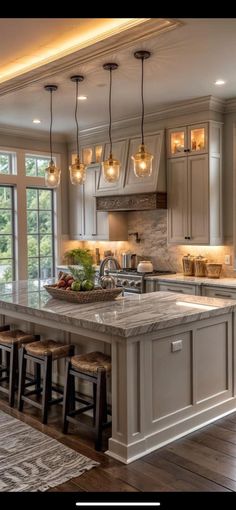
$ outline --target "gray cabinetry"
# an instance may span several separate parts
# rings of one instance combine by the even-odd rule
[[[100,169],[100,165],[88,167],[87,169],[86,182],[81,186],[74,186],[70,184],[70,239],[87,240],[111,240],[116,241],[123,240],[127,240],[128,235],[127,230],[127,217],[125,213],[111,213],[96,211],[96,200],[95,195]]]
[[[215,245],[222,244],[222,173],[221,165],[222,151],[222,124],[215,122],[203,124],[168,131],[168,170],[167,177],[168,199],[168,242],[175,244],[211,244]],[[187,137],[190,148],[186,148],[185,133],[189,133]]]

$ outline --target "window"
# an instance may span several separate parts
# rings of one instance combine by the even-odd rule
[[[8,282],[14,280],[15,273],[14,238],[14,205],[13,186],[4,186],[0,185],[0,282]]]
[[[0,152],[0,174],[2,174],[7,175],[16,173],[15,156],[15,154],[14,153],[4,152]]]
[[[40,278],[45,279],[54,276],[54,241],[53,202],[53,191],[51,190],[40,188],[27,188],[27,246],[28,268],[28,279]]]
[[[44,177],[45,175],[45,169],[49,166],[50,160],[50,158],[30,155],[26,155],[25,160],[25,166],[26,174],[27,176]]]

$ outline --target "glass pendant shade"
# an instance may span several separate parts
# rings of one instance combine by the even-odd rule
[[[135,176],[140,178],[144,177],[148,177],[151,176],[152,172],[152,165],[153,155],[147,152],[145,145],[140,145],[139,150],[136,154],[131,157],[133,161],[134,167],[134,172]]]
[[[111,112],[112,106],[111,108],[112,100],[111,102],[112,86],[112,72],[118,68],[118,64],[114,63],[108,63],[103,65],[103,68],[108,71],[109,71],[110,75],[109,96],[109,131],[110,149],[110,153],[109,158],[102,162],[102,171],[104,180],[109,183],[114,183],[118,181],[120,176],[120,162],[113,158],[112,151],[112,138],[111,131],[112,127]]]
[[[141,68],[141,103],[142,107],[141,122],[141,144],[137,153],[131,157],[134,167],[133,166],[135,176],[139,178],[150,177],[152,173],[152,165],[153,155],[148,152],[147,148],[144,143],[144,92],[143,88],[144,76],[144,60],[148,59],[151,55],[149,51],[141,50],[134,53],[135,58],[141,60],[142,67]]]
[[[52,126],[53,122],[52,101],[52,93],[56,91],[59,88],[55,85],[47,85],[43,88],[48,92],[50,92],[50,154],[51,156],[49,165],[45,170],[45,185],[50,188],[56,188],[60,185],[61,171],[59,168],[57,168],[52,158]]]
[[[70,180],[72,185],[81,185],[85,182],[86,178],[86,170],[87,166],[80,161],[79,150],[79,135],[78,112],[78,91],[79,83],[84,81],[84,76],[80,75],[74,75],[70,78],[75,84],[75,113],[76,133],[76,137],[77,155],[73,164],[69,168],[70,176]]]
[[[114,159],[113,158],[112,154],[110,154],[109,159],[106,160],[102,162],[102,167],[103,177],[106,182],[111,183],[117,182],[119,180],[120,172],[120,163],[118,160]]]
[[[54,188],[58,187],[60,185],[61,171],[60,169],[56,167],[53,161],[51,160],[50,164],[45,170],[45,183],[47,187]]]
[[[71,165],[69,169],[70,173],[70,179],[72,184],[75,185],[81,185],[85,182],[86,178],[86,167],[84,164],[80,162],[80,158],[77,156],[75,159],[75,160],[74,164]]]

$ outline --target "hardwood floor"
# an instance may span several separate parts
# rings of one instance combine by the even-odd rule
[[[83,434],[80,438],[71,425],[71,431],[67,436],[61,433],[61,407],[54,407],[50,412],[48,425],[42,425],[40,421],[40,414],[38,410],[26,405],[24,413],[20,413],[14,409],[10,409],[5,399],[1,394],[0,409],[10,414],[83,454],[99,462],[100,466],[87,472],[82,475],[52,489],[48,492],[194,492],[236,492],[236,412],[224,418],[162,448],[126,466],[102,453],[95,451],[92,438]],[[104,441],[104,450],[107,445]]]

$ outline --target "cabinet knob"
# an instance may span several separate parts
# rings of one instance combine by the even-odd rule
[[[184,148],[184,152],[190,152],[190,149],[186,148],[185,150]]]

